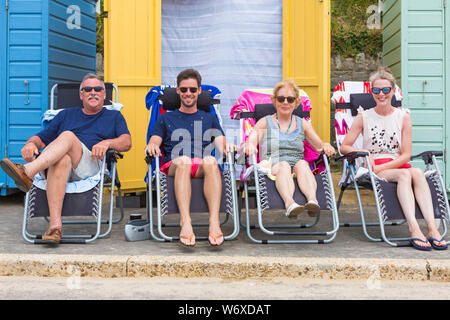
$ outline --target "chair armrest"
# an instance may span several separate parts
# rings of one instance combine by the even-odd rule
[[[425,163],[426,164],[432,164],[433,162],[433,156],[436,157],[444,156],[442,151],[426,151],[419,154],[411,156],[411,160],[418,158],[422,158],[422,159]]]
[[[108,149],[106,153],[106,158],[107,158],[114,162],[117,162],[119,158],[122,159],[123,159],[123,155],[119,152],[113,149]]]
[[[348,161],[349,164],[354,164],[354,163],[357,158],[364,157],[368,156],[369,154],[368,152],[354,151],[336,158],[335,157],[335,161],[339,161],[344,159]]]

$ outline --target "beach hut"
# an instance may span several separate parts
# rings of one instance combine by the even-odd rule
[[[23,162],[20,151],[26,140],[41,129],[41,115],[49,107],[49,93],[53,84],[57,82],[79,82],[87,72],[95,72],[96,40],[96,15],[95,10],[96,2],[91,0],[7,0],[0,3],[0,93],[0,150],[2,157],[8,157],[15,162]],[[13,181],[0,169],[0,195],[6,195],[17,190]]]

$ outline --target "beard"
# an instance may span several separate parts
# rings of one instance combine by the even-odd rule
[[[190,108],[195,106],[197,103],[197,99],[192,99],[190,103],[187,103],[185,100],[181,99],[180,98],[181,104],[182,106],[186,108]]]

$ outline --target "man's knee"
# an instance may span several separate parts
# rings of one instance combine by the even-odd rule
[[[173,165],[175,170],[178,171],[188,171],[190,172],[192,164],[191,160],[189,157],[185,156],[181,156],[173,160],[172,161],[172,165]]]
[[[218,163],[215,157],[211,156],[206,156],[208,157],[203,158],[201,164],[205,173],[216,172],[214,173],[219,172]]]
[[[78,139],[75,134],[71,131],[63,131],[58,137],[58,138],[66,140],[70,140],[73,141],[71,140],[77,139],[78,141]]]

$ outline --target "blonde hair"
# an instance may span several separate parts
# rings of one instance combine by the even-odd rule
[[[380,66],[377,71],[371,74],[369,80],[372,86],[373,86],[374,81],[380,79],[384,80],[388,80],[391,84],[393,89],[394,88],[396,87],[396,80],[391,71],[388,67],[386,67]]]
[[[294,80],[290,79],[286,79],[281,81],[274,87],[272,96],[271,97],[272,102],[275,103],[276,98],[280,89],[284,87],[287,87],[293,90],[296,100],[297,104],[299,100],[299,89],[297,85]]]

